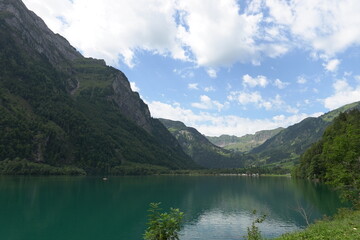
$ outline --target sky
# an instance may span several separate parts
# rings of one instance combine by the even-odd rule
[[[43,19],[51,30],[67,38],[72,45],[86,57],[105,59],[106,63],[124,72],[130,81],[133,91],[137,91],[148,106],[153,117],[182,121],[188,126],[194,127],[206,136],[218,136],[224,134],[241,136],[263,130],[290,126],[307,117],[315,117],[349,103],[360,101],[360,0],[159,0],[23,0],[27,7]]]

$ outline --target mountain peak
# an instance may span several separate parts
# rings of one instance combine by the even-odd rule
[[[67,40],[58,34],[54,34],[46,25],[44,21],[26,7],[22,1],[18,0],[6,0],[0,2],[1,20],[5,21],[14,31],[17,31],[17,35],[22,37],[16,39],[24,46],[27,46],[41,54],[45,55],[47,57],[54,67],[61,67],[65,60],[72,61],[83,56],[73,47],[70,44]]]
[[[174,169],[196,167],[195,163],[184,153],[176,140],[158,120],[152,118],[148,107],[137,94],[132,91],[127,77],[120,71],[106,65],[104,61],[90,58],[85,58],[64,38],[48,29],[45,23],[25,6],[20,0],[0,0],[0,58],[0,119],[0,125],[6,129],[6,134],[0,134],[0,160],[20,158],[35,162],[58,166],[70,165],[81,168],[88,172],[121,172],[122,165],[131,162],[135,168],[140,164],[159,165]]]

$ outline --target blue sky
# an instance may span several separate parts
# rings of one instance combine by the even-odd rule
[[[133,90],[139,92],[142,98],[149,106],[152,116],[181,121],[188,125],[196,128],[205,135],[216,136],[227,134],[240,136],[261,130],[292,125],[309,116],[317,116],[351,102],[360,101],[360,2],[356,0],[241,0],[99,0],[24,0],[25,4],[42,18],[53,31],[62,35],[85,56],[105,59],[108,65],[114,66],[124,72],[131,83]]]

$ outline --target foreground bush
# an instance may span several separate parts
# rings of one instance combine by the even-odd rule
[[[149,213],[148,227],[144,235],[144,240],[178,240],[179,238],[178,234],[181,228],[182,218],[183,220],[184,213],[179,211],[179,209],[175,209],[171,208],[169,212],[160,213],[161,209],[159,207],[160,203],[151,203],[150,206]]]

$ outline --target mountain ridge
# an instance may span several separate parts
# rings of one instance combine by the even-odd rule
[[[166,119],[159,119],[170,132],[178,141],[182,147],[185,153],[187,153],[195,162],[201,166],[208,168],[238,168],[244,166],[242,160],[241,155],[228,150],[224,149],[213,144],[202,134],[192,127],[188,127],[183,123],[179,121],[174,121]]]
[[[291,126],[283,130],[278,134],[267,140],[261,145],[251,150],[249,154],[256,158],[258,163],[264,164],[283,163],[298,161],[299,157],[314,143],[320,139],[326,128],[340,113],[349,111],[353,109],[360,109],[360,102],[355,102],[343,106],[326,113],[316,118],[312,117],[307,118],[298,123]]]
[[[129,81],[121,71],[106,65],[104,61],[90,58],[85,58],[71,46],[66,39],[48,29],[43,21],[32,12],[19,0],[1,0],[0,5],[0,46],[2,50],[0,57],[0,122],[6,131],[0,135],[0,160],[20,158],[37,163],[43,163],[55,166],[74,166],[84,169],[87,173],[107,172],[127,162],[160,165],[173,169],[197,167],[195,163],[185,154],[176,140],[158,120],[152,118],[149,110],[138,94],[131,90]]]
[[[254,134],[247,134],[241,137],[226,135],[222,135],[218,137],[207,137],[212,143],[220,147],[230,150],[243,152],[247,152],[263,143],[268,139],[279,133],[280,131],[284,129],[285,128],[275,128],[277,129],[269,130],[262,130],[258,131]]]

